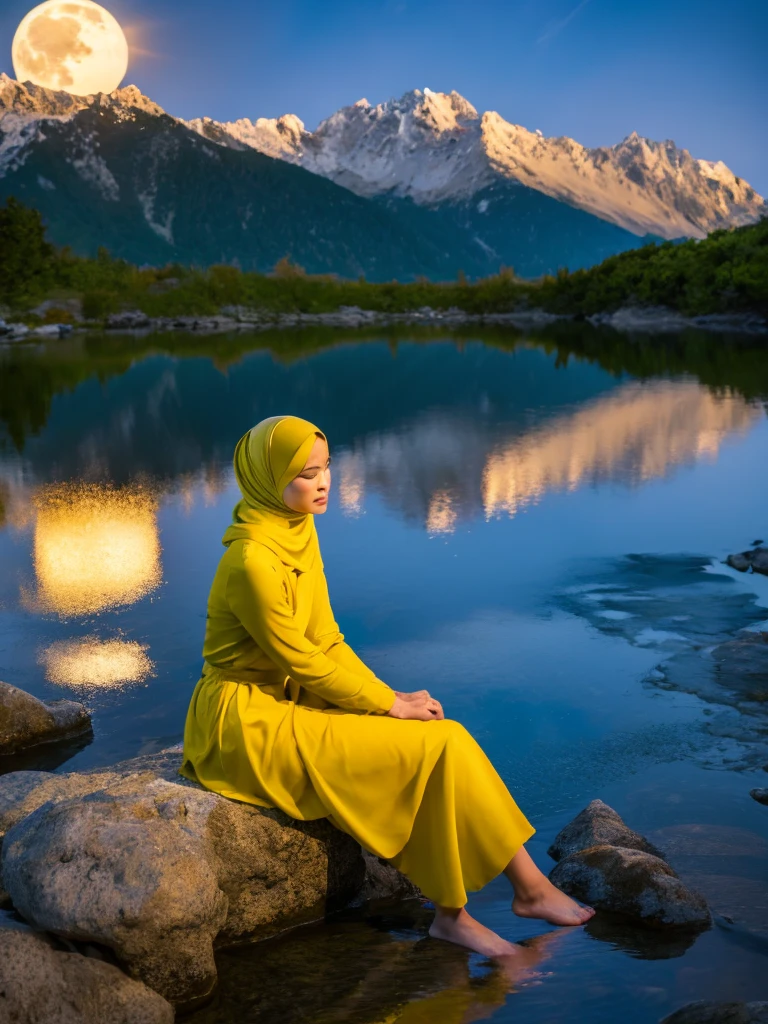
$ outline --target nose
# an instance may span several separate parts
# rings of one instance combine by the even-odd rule
[[[331,472],[329,467],[321,472],[319,477],[318,490],[323,491],[327,491],[330,486]]]

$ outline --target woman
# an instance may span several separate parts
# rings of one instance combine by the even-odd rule
[[[324,817],[408,876],[436,906],[430,934],[490,956],[513,956],[521,950],[472,918],[464,908],[467,890],[477,890],[503,871],[514,887],[513,912],[559,925],[581,925],[595,913],[568,898],[537,869],[523,845],[534,832],[480,747],[459,723],[445,719],[440,703],[424,690],[406,694],[392,690],[345,643],[331,610],[314,520],[326,510],[330,483],[327,437],[311,423],[290,415],[263,420],[238,442],[234,459],[235,476],[243,496],[223,539],[226,549],[215,575],[208,602],[203,674],[192,696],[185,729],[183,775],[224,796],[281,810],[301,821]]]

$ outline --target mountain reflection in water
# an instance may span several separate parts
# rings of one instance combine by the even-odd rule
[[[576,410],[506,440],[480,420],[456,422],[442,414],[427,415],[395,434],[373,435],[338,457],[340,505],[355,516],[363,512],[366,489],[373,490],[410,519],[421,519],[429,533],[451,533],[459,522],[483,513],[486,519],[503,513],[511,516],[551,491],[573,490],[584,484],[610,480],[633,486],[665,475],[679,465],[704,457],[715,457],[725,437],[746,433],[763,416],[761,406],[730,392],[717,395],[693,381],[663,381],[642,385],[632,381]]]

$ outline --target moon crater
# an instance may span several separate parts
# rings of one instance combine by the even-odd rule
[[[117,88],[124,77],[128,67],[128,45],[121,27],[110,13],[92,0],[47,0],[27,14],[18,27],[12,46],[12,58],[17,78],[51,89],[67,91],[77,95],[88,95],[99,92],[110,92]]]

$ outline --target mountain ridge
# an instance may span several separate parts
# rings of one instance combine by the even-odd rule
[[[0,76],[0,200],[10,194],[42,210],[54,242],[90,256],[102,245],[134,263],[235,263],[245,269],[268,270],[286,254],[310,271],[383,279],[454,279],[459,269],[472,278],[492,274],[503,264],[528,277],[591,265],[654,237],[700,236],[700,223],[728,226],[758,219],[766,203],[723,164],[698,161],[669,143],[652,143],[632,133],[611,151],[588,150],[569,139],[549,140],[476,109],[458,93],[442,94],[417,90],[374,108],[364,99],[335,113],[310,133],[297,116],[221,123],[206,118],[188,121],[170,115],[133,85],[82,98]],[[637,206],[630,231],[594,182],[615,182],[618,168],[629,183],[622,194]]]
[[[612,147],[587,148],[567,136],[550,137],[509,122],[494,110],[481,114],[455,90],[449,94],[417,89],[374,106],[363,99],[332,114],[310,133],[296,115],[229,122],[198,118],[185,123],[208,138],[223,131],[238,142],[319,173],[364,196],[394,193],[424,205],[465,200],[501,178],[515,181],[599,216],[636,234],[657,234],[664,238],[703,237],[711,230],[754,222],[765,213],[765,200],[722,162],[695,158],[668,139],[658,143],[632,132]]]

